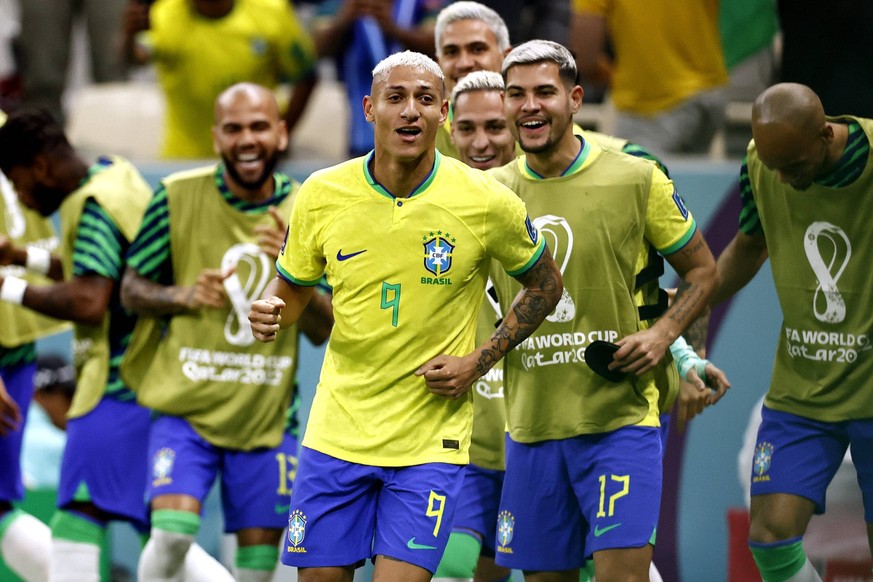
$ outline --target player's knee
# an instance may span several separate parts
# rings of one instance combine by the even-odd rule
[[[176,563],[181,563],[193,542],[193,537],[189,535],[166,531],[155,528],[152,531],[150,540],[155,546],[156,552],[167,557],[169,561]]]
[[[798,529],[791,519],[781,519],[776,515],[766,512],[759,512],[750,519],[749,541],[753,543],[764,544],[769,544],[797,537],[802,535],[804,531]]]
[[[152,526],[150,543],[154,546],[157,554],[165,556],[167,561],[176,564],[182,563],[185,556],[200,528],[200,517],[196,514],[184,511],[168,510],[157,510],[152,513]]]

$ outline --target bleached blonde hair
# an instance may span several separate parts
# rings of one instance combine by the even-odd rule
[[[503,91],[505,87],[503,78],[499,73],[484,70],[471,72],[461,79],[455,86],[451,95],[451,100],[454,104],[460,94],[477,91]]]

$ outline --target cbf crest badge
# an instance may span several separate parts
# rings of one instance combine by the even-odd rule
[[[305,537],[306,517],[304,513],[298,509],[291,512],[289,516],[288,531],[287,536],[288,540],[294,547],[298,547],[302,544]]]
[[[512,540],[514,531],[515,517],[508,511],[504,510],[499,513],[497,525],[497,535],[499,544],[503,547],[508,546]]]
[[[753,481],[757,482],[762,481],[769,481],[769,476],[766,475],[770,468],[774,449],[773,444],[766,442],[762,442],[756,446],[753,462]]]
[[[153,464],[152,469],[154,486],[166,485],[172,482],[171,475],[173,469],[175,457],[175,452],[169,448],[163,448],[156,452],[153,458]]]
[[[437,231],[436,233],[431,232],[426,236],[422,237],[424,241],[424,267],[431,273],[438,277],[448,272],[452,265],[452,255],[455,245],[456,239],[447,232]]]

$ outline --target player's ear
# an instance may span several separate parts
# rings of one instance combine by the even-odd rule
[[[373,105],[370,95],[366,95],[363,99],[362,104],[366,121],[372,123],[376,120],[375,119],[372,111]]]

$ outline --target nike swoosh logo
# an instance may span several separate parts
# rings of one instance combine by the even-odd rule
[[[424,545],[415,543],[415,537],[412,537],[407,543],[407,548],[414,550],[435,550],[438,549],[434,546]]]
[[[283,505],[281,504],[275,504],[274,506],[274,510],[277,515],[281,515],[286,514],[288,513],[290,508],[290,504]]]
[[[594,533],[595,537],[599,537],[609,531],[619,527],[623,524],[620,523],[607,526],[601,529],[599,526],[595,526]]]
[[[344,255],[340,249],[337,253],[336,257],[338,261],[344,261],[354,257],[363,253],[367,251],[367,249],[362,250]]]

